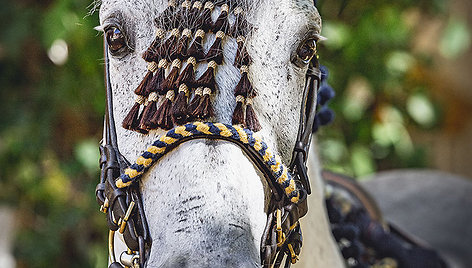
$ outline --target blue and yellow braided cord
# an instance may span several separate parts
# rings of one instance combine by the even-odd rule
[[[273,153],[264,141],[259,137],[253,134],[251,130],[236,126],[219,123],[209,123],[196,122],[176,127],[170,130],[153,143],[131,166],[129,166],[116,182],[116,186],[120,188],[127,187],[141,176],[155,163],[168,152],[175,148],[173,145],[183,139],[197,135],[203,135],[209,138],[215,138],[222,137],[234,140],[248,146],[252,147],[262,158],[264,162],[269,168],[277,184],[280,185],[284,192],[291,202],[297,203],[300,196],[299,190],[287,167],[282,164],[279,156]]]

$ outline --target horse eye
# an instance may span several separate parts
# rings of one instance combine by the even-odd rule
[[[300,45],[297,50],[297,56],[300,61],[304,64],[308,64],[311,60],[316,54],[317,50],[316,49],[316,40],[312,38],[311,38],[304,40]]]
[[[107,28],[105,33],[106,35],[107,44],[108,44],[111,54],[116,56],[117,54],[122,52],[127,49],[128,45],[127,44],[126,38],[124,34],[119,28],[114,26],[109,26],[111,27]]]

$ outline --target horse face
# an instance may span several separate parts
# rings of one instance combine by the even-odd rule
[[[229,266],[252,267],[258,264],[260,239],[265,225],[268,192],[261,175],[238,147],[231,143],[202,140],[195,140],[184,143],[165,157],[142,178],[143,201],[153,241],[150,257],[148,261],[149,266],[158,267],[165,265],[171,267],[188,265],[192,267],[213,266]],[[262,127],[261,134],[266,142],[280,155],[285,163],[289,162],[297,133],[302,93],[304,89],[307,64],[300,60],[307,53],[301,53],[299,48],[317,38],[320,31],[320,18],[310,0],[263,0],[254,2],[248,1],[241,4],[247,12],[247,21],[252,26],[247,35],[246,48],[252,60],[249,66],[248,77],[258,94],[253,101],[254,109]],[[103,0],[100,9],[101,28],[106,32],[111,52],[110,71],[115,119],[118,125],[126,116],[134,101],[134,90],[140,83],[146,73],[146,63],[141,56],[154,40],[156,28],[153,21],[167,7],[167,1],[153,0],[126,1],[120,0]],[[238,47],[235,38],[226,37],[223,41],[224,62],[217,67],[215,74],[217,89],[212,97],[215,114],[211,121],[231,124],[235,103],[234,89],[240,79],[240,70],[232,65]],[[153,130],[146,135],[117,127],[118,140],[121,153],[132,162],[163,130]],[[209,49],[215,39],[213,34],[205,38],[205,51]],[[196,65],[197,79],[206,69],[206,63]],[[218,14],[212,14],[214,21]]]
[[[307,65],[297,59],[301,53],[300,48],[318,38],[321,26],[321,20],[311,1],[295,0],[263,0],[253,2],[249,1],[241,3],[246,12],[246,18],[251,29],[247,34],[246,49],[252,60],[249,69],[248,77],[258,95],[253,101],[254,109],[262,127],[261,133],[270,144],[275,147],[285,162],[289,161],[298,129],[301,98],[305,81],[305,74]],[[118,124],[123,119],[133,104],[135,98],[133,91],[140,83],[146,72],[146,62],[140,57],[154,39],[156,28],[154,20],[167,7],[167,1],[133,1],[107,0],[102,2],[100,13],[101,26],[105,30],[118,30],[119,34],[112,44],[117,52],[112,55],[111,64],[111,78],[115,94],[124,97],[118,99],[115,108]],[[232,65],[237,49],[236,38],[226,37],[223,42],[224,62],[216,70],[217,88],[213,98],[215,117],[212,121],[230,123],[235,105],[234,90],[240,78],[239,70]],[[206,51],[215,39],[214,34],[204,38]],[[197,77],[205,71],[207,63],[200,63],[196,69]],[[134,138],[138,134],[125,132],[125,136]],[[216,7],[213,13],[213,21],[219,15]],[[151,133],[150,137],[154,138],[156,133]]]

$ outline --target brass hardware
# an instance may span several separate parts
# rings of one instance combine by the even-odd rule
[[[288,248],[290,252],[291,256],[291,263],[294,264],[298,261],[299,257],[298,259],[298,255],[295,254],[292,244],[288,244]]]
[[[126,226],[128,220],[132,212],[135,205],[135,202],[133,201],[131,201],[129,206],[127,210],[123,219],[120,218],[120,222],[119,223],[120,227],[119,231],[122,235],[124,233]]]
[[[105,198],[104,204],[100,207],[100,211],[104,213],[107,213],[107,210],[109,206],[109,202],[108,198]]]
[[[285,241],[285,235],[282,230],[282,211],[279,209],[277,209],[276,212],[276,223],[277,239],[278,243],[277,244],[278,247],[282,246]]]
[[[114,237],[115,231],[110,230],[109,232],[108,247],[109,255],[111,259],[111,263],[116,262],[116,258],[114,250]]]
[[[126,267],[135,268],[139,268],[139,254],[134,253],[136,252],[130,251],[128,248],[128,251],[124,251],[120,256],[120,262]]]

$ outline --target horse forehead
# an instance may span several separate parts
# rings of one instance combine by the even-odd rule
[[[233,6],[242,6],[246,11],[246,17],[253,30],[258,31],[260,34],[252,34],[248,36],[248,40],[256,39],[262,42],[268,42],[273,44],[272,48],[289,43],[290,47],[286,47],[282,50],[293,50],[296,43],[301,42],[308,30],[313,30],[319,34],[321,31],[321,18],[317,10],[314,6],[312,0],[226,0]],[[145,49],[154,35],[153,25],[154,18],[158,17],[167,6],[169,0],[138,0],[134,1],[120,0],[102,0],[100,10],[100,18],[102,26],[105,21],[111,18],[117,18],[120,23],[128,32],[129,36],[134,36],[134,41],[139,52]],[[260,57],[257,54],[251,57]],[[214,1],[220,3],[223,1]]]
[[[239,5],[247,7],[254,7],[266,2],[273,4],[275,6],[282,6],[281,2],[282,3],[288,3],[293,5],[301,10],[312,7],[314,3],[310,0],[232,0],[227,2],[233,5]],[[124,0],[101,0],[100,2],[102,6],[117,6],[140,7],[145,7],[151,9],[154,7],[161,8],[166,6],[169,0],[136,0],[132,1]]]
[[[232,0],[228,1],[233,5],[240,5],[251,11],[249,13],[254,13],[259,7],[263,7],[266,9],[275,9],[283,13],[285,10],[289,12],[294,16],[307,18],[310,23],[312,23],[315,28],[321,29],[321,18],[317,10],[314,6],[312,0]],[[164,10],[167,6],[168,0],[137,0],[133,1],[121,0],[100,0],[100,11],[102,19],[111,13],[118,9],[126,9],[132,11],[139,11],[134,13],[135,16],[146,14],[150,16],[155,16]]]

